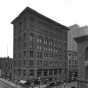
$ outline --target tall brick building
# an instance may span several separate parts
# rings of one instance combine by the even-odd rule
[[[32,9],[28,7],[16,18],[16,19],[12,21],[12,23],[14,27],[14,54],[13,63],[14,61],[13,70],[13,80],[28,80],[40,78],[42,81],[42,79],[55,80],[57,79],[61,81],[66,79],[67,65],[67,33],[69,29],[66,27],[44,16],[40,14]]]

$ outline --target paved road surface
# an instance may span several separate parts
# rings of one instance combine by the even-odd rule
[[[13,88],[11,86],[7,84],[0,80],[0,88]]]
[[[4,79],[0,78],[0,88],[22,88],[22,86],[19,86],[11,82]]]

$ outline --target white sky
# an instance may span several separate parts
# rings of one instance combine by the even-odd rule
[[[74,24],[79,24],[81,26],[88,25],[88,0],[0,0],[0,57],[6,57],[7,55],[11,57],[13,57],[13,28],[12,24],[10,24],[11,22],[24,8],[28,6],[50,18],[57,21],[58,22],[64,25],[69,26],[73,25]]]

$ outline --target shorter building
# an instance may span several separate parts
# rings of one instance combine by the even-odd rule
[[[12,73],[12,65],[13,59],[12,59],[8,57],[1,57],[0,60],[0,71],[1,69],[0,75],[2,78],[11,79]]]
[[[78,68],[78,73],[79,74],[75,73],[77,74],[76,77],[78,75],[78,79],[80,81],[79,86],[78,88],[88,88],[87,83],[88,85],[88,82],[85,81],[88,81],[88,26],[84,26],[80,27],[80,26],[76,24],[74,25],[73,25],[69,27],[70,31],[68,33],[68,49],[69,51],[70,49],[70,53],[68,50],[68,65],[69,76],[68,77],[72,78],[73,77],[74,79],[75,72],[77,72],[77,70]],[[73,60],[76,60],[76,59],[73,59],[74,58],[76,54],[74,52],[78,53],[77,54],[77,59],[77,63],[76,62],[76,61]],[[79,65],[77,65],[75,64],[78,64]]]
[[[69,80],[73,80],[78,78],[78,59],[77,52],[73,51],[70,51],[69,49],[68,54],[68,78]]]
[[[81,82],[80,82],[80,87],[79,88],[88,88],[88,34],[85,34],[85,36],[76,37],[75,39],[78,45],[78,61],[79,61],[79,73],[80,73],[80,79],[79,79]],[[87,30],[86,30],[87,31]],[[86,33],[87,33],[87,32]]]

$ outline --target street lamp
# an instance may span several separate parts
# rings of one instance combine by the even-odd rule
[[[65,88],[66,84],[64,81],[64,88]]]
[[[32,88],[34,88],[34,80],[32,80]]]
[[[46,79],[46,83],[48,86],[48,79]]]
[[[39,88],[40,88],[40,81],[41,83],[40,77],[38,78],[39,84]]]
[[[79,88],[79,78],[77,81],[77,87]]]
[[[56,72],[56,88],[57,88],[57,78],[58,80],[57,76],[58,77],[57,73],[57,69]]]
[[[55,81],[56,85],[56,88],[57,88],[57,73],[56,76],[56,83]]]

